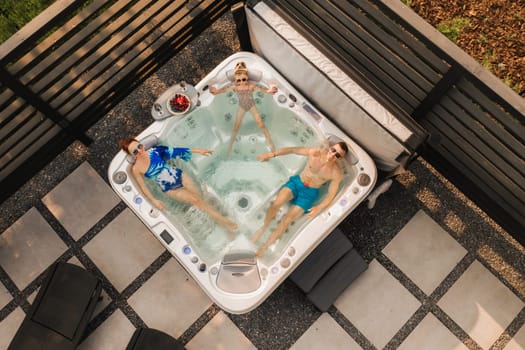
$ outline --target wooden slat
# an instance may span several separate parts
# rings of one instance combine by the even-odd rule
[[[84,27],[70,37],[66,42],[62,43],[30,70],[21,76],[21,80],[26,84],[31,84],[35,85],[37,81],[42,79],[46,75],[58,78],[66,71],[71,68],[76,60],[84,58],[82,57],[88,53],[82,49],[86,44],[86,40],[95,33],[103,29],[104,24],[111,20],[117,14],[125,8],[133,0],[120,0],[112,6],[104,11],[97,17],[93,19],[87,24],[83,23]],[[38,85],[34,86],[35,91],[40,91],[44,87]],[[61,64],[59,65],[55,64],[58,60]],[[74,53],[81,56],[74,56]],[[50,82],[43,82],[47,85]]]
[[[522,180],[522,178],[513,179],[499,169],[484,156],[478,152],[469,144],[462,139],[460,134],[456,133],[454,129],[449,126],[432,112],[423,125],[432,133],[441,135],[440,142],[440,146],[446,148],[447,152],[442,149],[438,150],[445,157],[460,171],[479,187],[484,189],[487,194],[492,198],[497,199],[499,205],[506,208],[510,211],[523,211],[525,216],[525,191],[520,187],[516,181]],[[447,155],[449,153],[453,155],[454,159]]]
[[[5,108],[7,108],[10,103],[16,98],[11,89],[5,88],[0,93],[0,111]],[[2,120],[2,116],[0,113],[0,120]]]
[[[1,109],[0,118],[0,128],[2,128],[8,123],[12,121],[16,116],[16,115],[20,110],[26,103],[24,100],[20,98],[15,96],[11,93],[11,101],[2,111]]]
[[[386,32],[374,22],[367,18],[365,14],[353,6],[347,1],[339,0],[335,0],[331,6],[328,6],[328,2],[322,1],[316,1],[340,21],[342,25],[352,31],[357,36],[367,45],[374,49],[379,55],[387,60],[392,65],[401,72],[405,73],[414,85],[427,92],[431,90],[433,85],[440,79],[441,74],[435,71],[427,64],[390,35],[390,33]],[[391,60],[390,57],[396,57],[396,60]]]
[[[109,42],[98,50],[107,49],[111,49],[111,54],[105,57],[94,66],[90,67],[89,75],[85,75],[81,78],[77,78],[71,86],[67,89],[63,95],[52,101],[52,104],[58,108],[62,113],[67,114],[74,108],[91,95],[101,89],[105,91],[112,89],[112,86],[119,80],[114,80],[113,77],[116,73],[128,65],[136,57],[140,55],[143,50],[147,49],[151,42],[162,36],[162,32],[155,30],[159,27],[150,26],[150,28],[135,32],[124,41],[113,43]],[[186,7],[178,7],[184,3],[181,0],[174,8],[180,10],[174,15],[169,9],[161,13],[160,21],[171,18],[176,21],[184,18],[189,12]],[[143,13],[135,19],[135,21],[128,26],[131,28],[136,20],[136,25],[142,25],[151,18],[151,13]],[[163,6],[171,1],[169,0],[157,1],[151,11],[160,11]],[[128,35],[127,31],[124,33],[119,33],[121,37]],[[69,115],[70,120],[75,117]],[[148,37],[151,32],[153,35]]]
[[[523,205],[514,205],[508,202],[504,192],[499,192],[497,180],[486,183],[482,181],[490,178],[479,179],[475,164],[471,164],[466,158],[457,158],[456,148],[453,146],[449,149],[450,144],[444,143],[433,149],[442,157],[446,160],[447,165],[442,165],[442,173],[448,175],[460,175],[463,182],[467,178],[471,191],[473,186],[478,189],[474,195],[478,198],[481,196],[489,199],[489,203],[485,203],[485,209],[496,210],[495,206],[501,208],[510,217],[523,226],[525,225],[525,213]],[[429,132],[440,132],[433,128],[431,124],[427,124]],[[451,166],[458,170],[451,173],[446,173],[451,171]]]
[[[82,5],[82,1],[72,0],[57,0],[17,32],[0,45],[0,64],[4,66],[13,61],[19,56],[23,55],[23,53],[34,46],[34,43],[62,21],[64,17],[68,17]]]
[[[501,172],[505,173],[508,177],[516,179],[523,178],[524,180],[521,186],[525,190],[525,166],[521,160],[517,157],[498,140],[490,135],[484,127],[472,121],[470,116],[462,112],[458,105],[448,99],[444,99],[442,106],[435,106],[434,111],[435,115],[439,115],[447,124],[462,140],[470,145],[477,153],[481,154],[497,167]]]
[[[119,82],[126,78],[127,75],[139,67],[160,49],[162,45],[166,44],[166,40],[156,40],[150,46],[144,47],[144,50],[139,55],[128,60],[123,58],[121,64],[127,62],[124,68],[120,69],[115,75],[111,76],[111,73],[105,74],[95,81],[92,82],[90,87],[92,92],[87,98],[82,100],[78,99],[73,101],[73,103],[68,103],[68,107],[74,108],[73,110],[61,109],[68,114],[69,118],[76,118],[94,104],[98,103],[98,99],[104,98],[104,94],[108,93],[113,89],[112,85],[108,82],[109,76],[114,82]],[[169,28],[169,31],[161,35],[162,31],[154,31],[156,38],[164,37],[170,38],[176,35],[184,35],[186,32],[189,38],[194,36],[190,33],[194,30],[192,23],[198,15],[202,13],[204,9],[213,5],[224,7],[226,2],[222,2],[210,0],[205,0],[200,3],[199,7],[194,9],[190,12],[180,9],[182,17],[172,16],[163,26]],[[141,44],[136,47],[143,47]]]
[[[12,148],[0,158],[0,179],[4,178],[1,174],[5,174],[16,169],[17,166],[21,164],[29,157],[40,149],[40,147],[57,135],[62,129],[54,124],[52,121],[46,119],[29,132],[25,137],[21,138],[18,144]]]
[[[23,127],[25,123],[26,123],[35,115],[36,111],[33,107],[23,104],[17,112],[17,113],[12,115],[12,117],[1,126],[0,131],[0,143],[4,142],[4,139],[11,137],[12,134],[16,132],[17,129]]]
[[[46,78],[32,85],[33,89],[41,94],[44,100],[49,101],[53,99],[63,91],[77,81],[84,78],[84,74],[89,73],[90,68],[106,56],[111,54],[111,49],[113,45],[117,45],[120,41],[125,40],[127,36],[121,37],[121,31],[128,33],[139,29],[141,27],[132,27],[130,23],[133,21],[150,2],[146,0],[141,0],[116,19],[112,19],[104,29],[98,32],[97,35],[92,37],[66,59],[60,62],[64,66],[60,75],[58,67],[47,74]]]
[[[411,97],[413,96],[419,101],[425,97],[425,88],[428,92],[432,86],[423,77],[416,73],[402,61],[388,52],[377,42],[375,38],[353,25],[347,19],[345,23],[339,23],[340,20],[345,20],[345,16],[340,15],[337,19],[320,7],[312,0],[311,11],[317,14],[324,21],[325,26],[321,29],[331,36],[336,35],[336,40],[346,52],[351,47],[360,52],[364,53],[366,61],[361,62],[364,66],[374,67],[378,67],[374,70],[379,74],[390,77],[404,88],[398,91],[399,95],[404,97],[405,94]],[[420,80],[422,87],[413,82]],[[325,31],[329,27],[333,28],[333,32]],[[400,91],[406,91],[403,95]]]
[[[351,0],[372,18],[381,24],[384,28],[412,51],[413,51],[415,55],[426,61],[433,69],[443,75],[448,70],[448,66],[443,57],[440,56],[423,42],[419,40],[419,37],[415,37],[413,33],[400,25],[399,17],[395,16],[392,18],[386,15],[386,8],[382,5],[381,1],[373,0],[373,4],[368,0]]]
[[[15,75],[23,75],[37,65],[44,67],[48,67],[51,63],[55,63],[57,57],[62,57],[59,55],[55,55],[55,57],[50,60],[46,60],[46,56],[53,53],[57,43],[65,40],[64,38],[71,36],[81,24],[108,3],[106,0],[95,0],[80,12],[68,21],[58,28],[51,34],[10,66],[9,71]],[[43,65],[44,60],[48,65]]]
[[[335,49],[339,46],[338,42],[319,30],[312,30],[312,28],[324,27],[324,23],[313,14],[299,1],[286,0],[279,2],[275,9],[282,17],[286,18],[289,24],[306,37],[313,43],[317,43],[316,47],[328,57],[341,69],[349,76],[361,82],[367,81],[371,89],[377,90],[390,97],[392,101],[402,109],[411,111],[418,102],[415,98],[408,96],[410,100],[408,102],[398,95],[397,90],[403,90],[402,86],[389,76],[380,72],[373,66],[364,65],[366,58],[364,54],[358,50],[350,48],[350,52],[339,52]],[[351,61],[351,65],[347,64]]]
[[[498,142],[494,144],[494,147],[498,147],[501,143],[507,147],[504,149],[500,149],[500,153],[509,155],[511,162],[521,163],[523,164],[525,157],[525,144],[515,137],[515,133],[511,132],[506,128],[502,127],[503,122],[501,121],[501,117],[506,121],[510,119],[509,115],[498,113],[498,118],[492,115],[487,115],[486,111],[480,109],[480,105],[477,100],[472,100],[456,89],[453,89],[448,92],[448,96],[472,117],[476,120],[472,122],[478,123],[483,126],[485,130],[496,138]],[[488,144],[492,144],[491,139],[486,137],[485,134],[479,134],[480,138],[484,139]]]
[[[481,92],[479,88],[466,79],[463,79],[458,82],[458,87],[462,93],[469,97],[489,113],[518,139],[520,143],[525,144],[525,116],[518,113],[514,115],[508,114],[501,108],[488,96]],[[525,156],[521,155],[525,158]]]

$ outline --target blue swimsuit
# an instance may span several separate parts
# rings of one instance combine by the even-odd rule
[[[289,181],[283,186],[292,190],[293,198],[291,203],[300,207],[305,211],[303,212],[308,212],[318,198],[319,196],[319,189],[315,188],[309,187],[303,183],[298,175],[290,177]]]
[[[152,179],[159,184],[163,192],[173,189],[176,189],[182,187],[182,170],[174,166],[170,166],[166,163],[165,159],[180,157],[182,160],[187,161],[191,160],[192,154],[190,148],[172,148],[165,146],[155,146],[148,150],[150,160],[150,164],[144,175],[145,176]]]

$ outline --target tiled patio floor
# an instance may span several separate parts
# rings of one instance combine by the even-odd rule
[[[124,349],[136,327],[146,326],[159,329],[182,340],[188,349],[272,349],[279,348],[308,349],[436,349],[525,349],[524,304],[523,293],[505,284],[504,277],[482,262],[430,216],[432,211],[418,210],[369,264],[369,268],[343,293],[327,313],[318,313],[300,326],[305,330],[297,334],[260,334],[265,328],[256,325],[270,321],[258,316],[258,309],[246,315],[232,317],[218,308],[169,254],[132,212],[120,203],[109,186],[88,163],[84,163],[41,199],[43,205],[32,208],[1,234],[0,239],[0,349],[6,349],[35,296],[46,268],[56,261],[68,261],[83,266],[102,279],[104,286],[103,297],[80,348],[98,350]],[[285,308],[277,308],[275,317],[284,326],[293,324],[293,313]],[[260,309],[272,308],[272,296]],[[280,288],[294,288],[289,282]],[[292,299],[287,302],[294,307]]]

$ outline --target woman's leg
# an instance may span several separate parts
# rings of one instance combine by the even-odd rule
[[[265,125],[258,111],[255,106],[250,109],[250,111],[254,117],[257,124],[262,131],[269,145],[272,152],[276,151],[275,150],[275,147],[271,138],[270,134]]]
[[[240,107],[239,108],[237,112],[237,113],[235,122],[230,139],[228,148],[227,153],[227,157],[230,157],[234,141],[240,128],[243,117],[246,111]]]
[[[237,224],[225,217],[215,209],[205,202],[199,194],[192,192],[189,188],[183,187],[175,190],[171,190],[166,192],[166,194],[175,200],[193,205],[205,212],[211,217],[218,223],[223,226],[230,231],[237,229]]]

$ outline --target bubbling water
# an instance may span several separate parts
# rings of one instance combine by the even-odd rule
[[[207,157],[197,154],[193,155],[191,162],[176,161],[176,165],[192,177],[201,189],[205,200],[216,208],[224,215],[238,224],[239,228],[234,240],[206,214],[194,207],[168,200],[167,215],[173,223],[186,237],[203,261],[210,263],[220,260],[228,250],[247,246],[255,251],[257,247],[247,243],[256,230],[262,225],[266,211],[277,193],[290,176],[299,173],[306,163],[306,157],[291,155],[272,159],[267,162],[256,161],[256,156],[270,151],[266,140],[249,111],[245,114],[230,157],[226,157],[226,150],[237,114],[238,102],[235,95],[226,93],[215,96],[210,106],[197,108],[187,116],[176,120],[161,136],[161,143],[174,147],[205,148],[214,150],[213,155]],[[289,109],[278,106],[268,94],[256,93],[255,98],[258,111],[264,118],[264,122],[271,135],[276,148],[296,146],[311,147],[318,147],[323,139],[319,131],[304,121]],[[284,249],[286,242],[292,239],[306,220],[304,217],[295,222],[288,232],[283,235],[275,250],[269,249],[264,259],[274,259],[280,255],[279,249]],[[276,220],[288,209],[288,205],[284,205]],[[270,229],[261,238],[258,243],[265,241],[269,234]],[[159,190],[152,188],[158,194]]]

